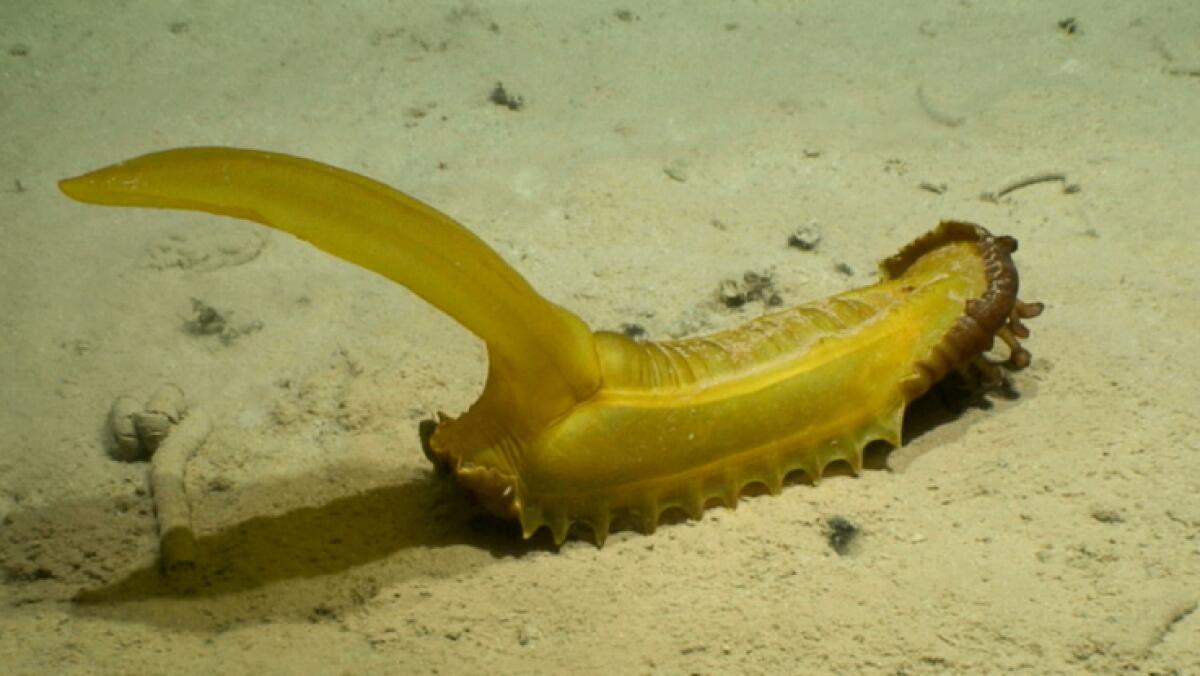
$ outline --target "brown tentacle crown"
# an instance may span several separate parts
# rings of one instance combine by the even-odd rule
[[[976,365],[990,381],[1001,379],[998,365],[984,357],[997,336],[1009,349],[1007,368],[1024,369],[1031,356],[1018,342],[1029,334],[1022,321],[1039,315],[1043,305],[1019,301],[1014,240],[965,222],[945,222],[881,263],[879,283],[757,318],[738,328],[695,339],[637,343],[618,333],[591,330],[576,315],[542,297],[496,253],[464,227],[429,206],[371,179],[309,160],[269,152],[224,148],[185,148],[150,154],[60,183],[64,193],[78,200],[101,204],[200,210],[254,220],[309,241],[320,249],[400,283],[458,321],[487,344],[489,375],[482,396],[459,418],[441,417],[428,437],[428,453],[497,514],[519,520],[526,538],[546,526],[560,544],[573,523],[586,523],[602,544],[614,515],[631,519],[645,532],[654,531],[663,510],[675,507],[697,518],[714,499],[733,508],[742,489],[754,482],[777,494],[787,474],[800,470],[816,481],[830,462],[843,461],[858,472],[865,445],[877,439],[899,446],[903,409],[951,370]]]

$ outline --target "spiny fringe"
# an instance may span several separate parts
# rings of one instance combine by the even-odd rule
[[[596,546],[603,546],[615,515],[632,520],[636,528],[644,534],[654,533],[664,511],[677,508],[696,520],[701,519],[707,505],[716,500],[728,509],[735,509],[741,493],[751,484],[762,484],[771,495],[778,495],[787,476],[801,470],[816,485],[830,463],[845,461],[856,476],[861,472],[865,446],[875,441],[883,441],[897,448],[900,443],[900,422],[903,412],[902,407],[897,415],[883,417],[892,419],[869,424],[856,435],[832,439],[822,446],[786,453],[786,458],[757,458],[750,462],[676,482],[668,481],[663,485],[620,490],[606,496],[583,496],[558,500],[539,500],[527,498],[519,509],[524,538],[531,538],[542,526],[550,529],[556,546],[563,543],[572,524],[581,523],[590,527]]]

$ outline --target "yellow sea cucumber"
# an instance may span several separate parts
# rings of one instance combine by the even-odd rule
[[[615,514],[634,519],[646,533],[655,529],[662,510],[676,506],[697,518],[711,499],[733,507],[743,487],[756,482],[777,494],[786,475],[800,469],[816,481],[830,462],[844,461],[858,472],[865,444],[877,439],[899,446],[903,408],[951,370],[975,364],[994,377],[995,367],[982,356],[997,335],[1010,347],[1009,367],[1024,368],[1030,356],[1017,342],[1028,334],[1020,319],[1038,316],[1043,306],[1017,300],[1018,274],[1011,258],[1017,242],[963,222],[945,222],[881,263],[879,283],[758,318],[735,329],[694,339],[638,343],[618,333],[591,330],[579,317],[542,297],[490,247],[448,216],[379,182],[311,160],[263,151],[201,146],[149,154],[59,183],[63,192],[79,201],[99,204],[200,210],[248,219],[288,232],[334,255],[400,283],[461,323],[486,343],[489,361],[487,382],[480,398],[458,419],[441,415],[428,443],[435,462],[451,472],[494,513],[519,520],[526,538],[545,525],[560,544],[572,523],[586,523],[602,545]]]

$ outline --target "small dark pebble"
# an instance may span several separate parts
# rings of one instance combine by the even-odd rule
[[[723,280],[718,287],[718,297],[722,304],[731,309],[738,308],[745,304],[746,300],[746,295],[740,288],[737,282],[733,280]]]
[[[783,304],[783,299],[775,289],[773,276],[768,272],[760,273],[752,271],[746,271],[741,282],[729,279],[722,281],[718,287],[717,295],[720,302],[728,308],[733,309],[739,308],[750,302],[761,302],[772,308]]]
[[[849,553],[851,546],[861,532],[858,526],[844,517],[836,516],[826,519],[827,536],[830,545],[838,555],[844,556]]]
[[[312,611],[309,618],[310,623],[315,623],[326,620],[337,620],[337,613],[334,608],[324,605],[317,605]]]
[[[1081,32],[1079,25],[1075,18],[1071,17],[1056,22],[1059,30],[1068,35],[1074,35]]]
[[[501,82],[497,82],[489,97],[490,101],[497,105],[503,106],[513,111],[517,111],[523,108],[524,104],[523,97],[509,93],[504,87]]]
[[[1094,509],[1091,514],[1092,518],[1099,522],[1109,524],[1121,523],[1124,522],[1123,516],[1118,512],[1114,510],[1104,509]]]
[[[220,312],[200,299],[192,298],[193,318],[186,323],[187,330],[196,335],[212,335],[224,333],[226,326],[226,319]]]
[[[625,323],[621,325],[621,332],[626,336],[637,342],[645,342],[648,338],[648,333],[646,329],[639,324],[633,323]]]
[[[812,224],[798,227],[788,238],[788,246],[804,251],[814,251],[822,238],[819,230],[816,225]]]

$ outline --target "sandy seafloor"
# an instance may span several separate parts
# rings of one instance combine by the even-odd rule
[[[1200,344],[1200,4],[1191,1],[951,2],[6,2],[0,5],[0,522],[0,663],[5,674],[162,673],[1200,673]],[[761,302],[730,311],[713,300],[721,280],[768,271],[786,305],[872,282],[875,262],[946,217],[969,220],[1018,238],[1023,298],[1048,304],[1026,343],[1035,360],[1012,380],[1019,395],[928,424],[859,477],[836,476],[663,525],[651,536],[620,530],[598,549],[582,534],[556,550],[544,533],[526,544],[504,523],[480,517],[464,492],[433,473],[418,444],[417,421],[438,410],[457,415],[479,394],[486,366],[478,340],[402,288],[265,227],[199,214],[89,208],[62,197],[54,180],[152,150],[203,143],[266,148],[317,158],[391,183],[455,216],[495,247],[544,293],[600,329],[638,323],[655,339],[732,327],[765,311]],[[204,582],[190,595],[161,581],[146,464],[110,460],[107,410],[121,393],[144,398],[165,382],[177,383],[215,426],[187,469]],[[1075,193],[1054,182],[1030,185],[989,203],[980,194],[1039,172],[1064,172]],[[844,556],[830,548],[828,521],[840,516],[861,531]],[[224,318],[225,335],[206,335],[189,322],[203,305]],[[788,234],[807,225],[822,235],[815,252],[787,247]],[[525,104],[515,111],[488,100],[497,83]]]

